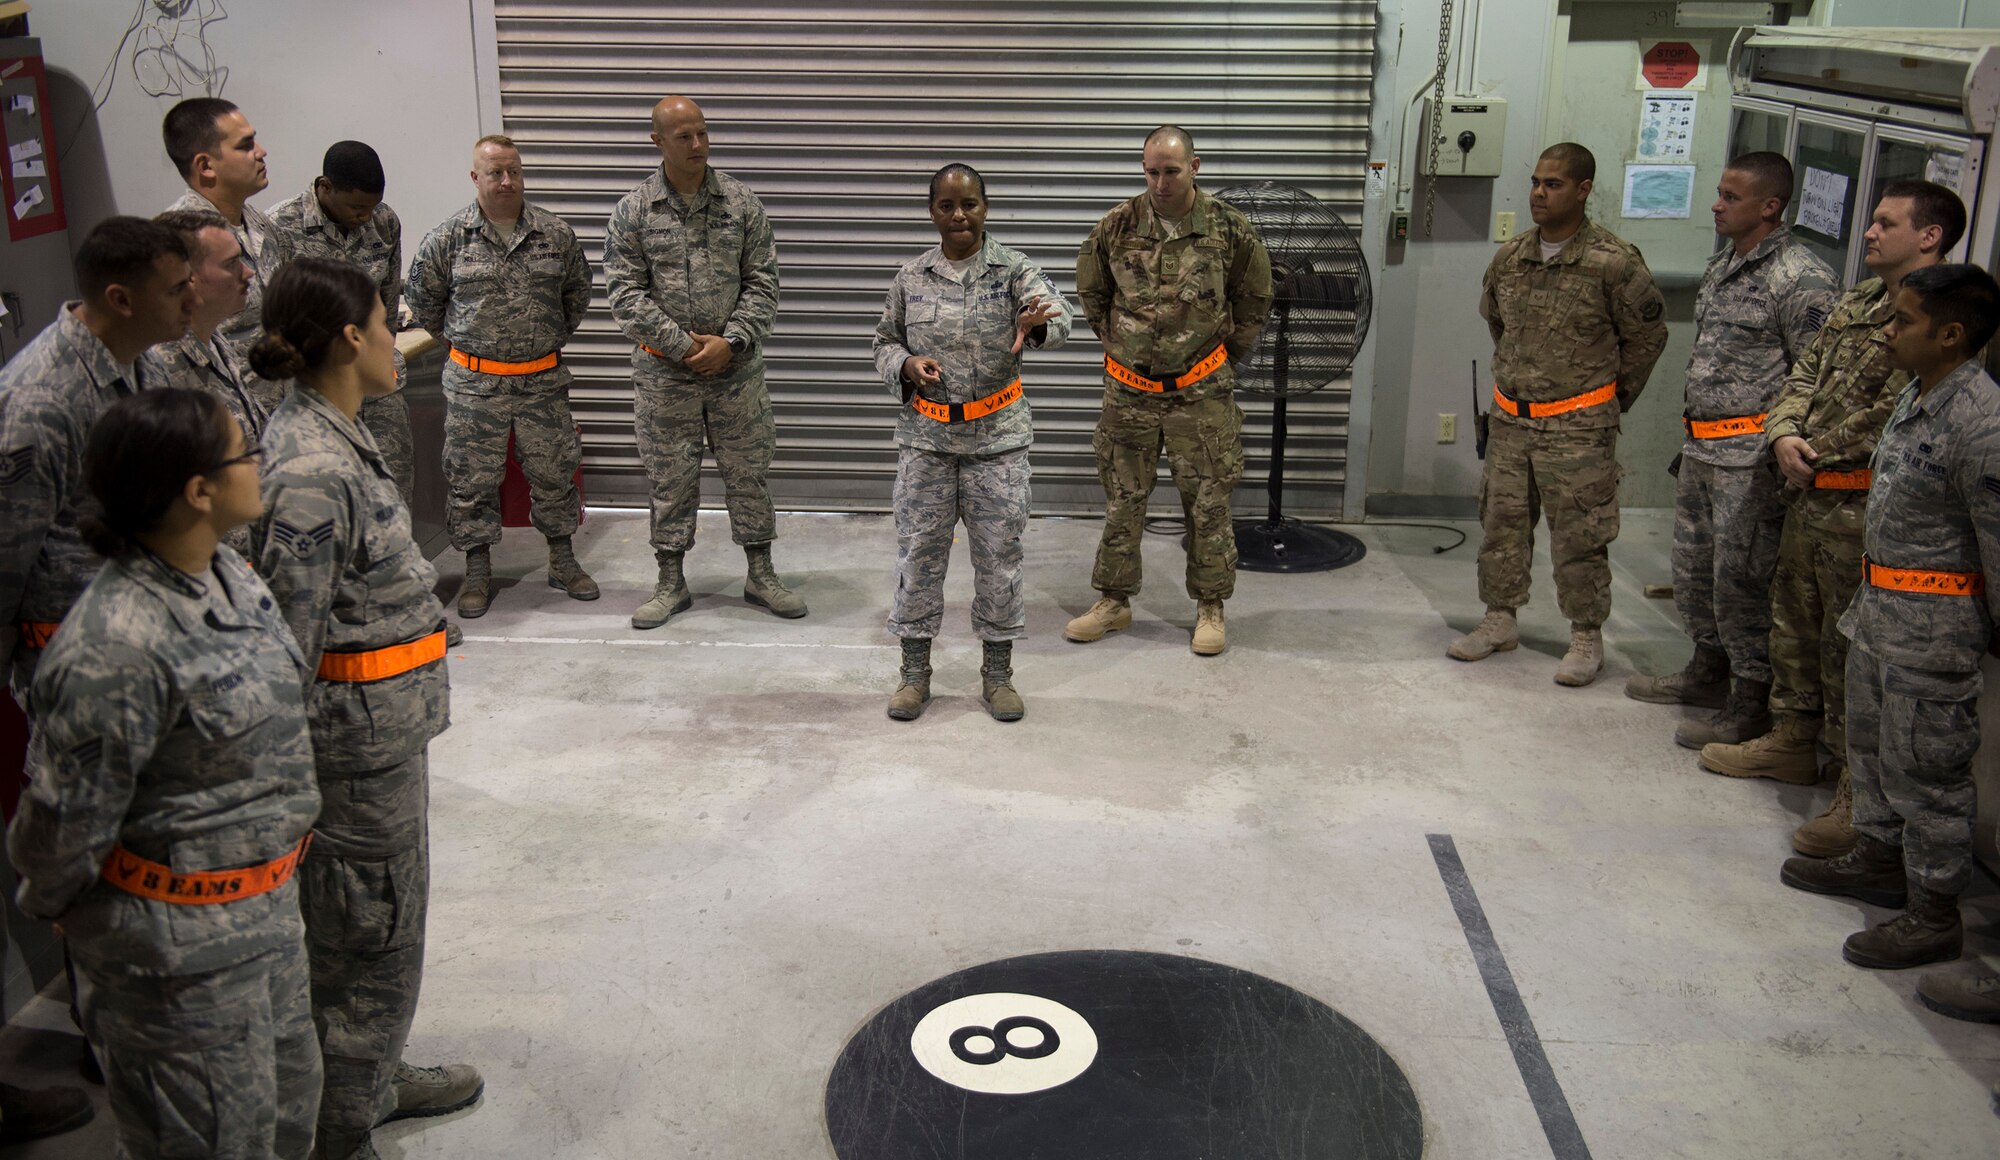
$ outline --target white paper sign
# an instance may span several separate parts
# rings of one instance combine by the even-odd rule
[[[1370,199],[1379,199],[1386,195],[1387,188],[1386,173],[1387,161],[1372,160],[1367,163],[1365,190],[1365,198]]]
[[[1683,163],[1691,161],[1696,112],[1696,95],[1690,92],[1674,91],[1649,91],[1643,96],[1636,159],[1644,162]]]
[[[14,219],[20,220],[45,200],[45,196],[42,185],[37,184],[28,187],[16,200],[12,207]]]
[[[1953,152],[1933,151],[1927,155],[1925,179],[1959,192],[1963,163],[1963,155]]]
[[[45,162],[41,159],[14,162],[11,167],[13,177],[17,180],[46,177],[46,169]]]
[[[1684,219],[1689,218],[1695,175],[1695,165],[1628,164],[1625,168],[1625,179],[1621,215],[1626,218]]]
[[[18,162],[40,155],[43,151],[40,141],[34,137],[9,147],[9,161]]]
[[[10,105],[10,111],[21,113],[31,116],[35,113],[36,103],[33,94],[23,94],[15,95]]]
[[[1804,169],[1804,177],[1795,225],[1835,239],[1844,239],[1848,215],[1848,193],[1851,179],[1844,174],[1808,166]]]

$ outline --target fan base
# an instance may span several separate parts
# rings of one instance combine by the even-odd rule
[[[1282,519],[1275,523],[1267,519],[1234,521],[1240,569],[1255,572],[1293,573],[1328,571],[1352,564],[1365,557],[1366,545],[1355,536],[1326,527],[1305,524],[1293,519]]]

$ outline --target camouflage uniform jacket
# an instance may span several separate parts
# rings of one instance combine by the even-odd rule
[[[259,548],[258,564],[302,650],[311,680],[324,652],[372,651],[422,638],[442,627],[443,609],[433,592],[437,573],[413,540],[409,515],[370,435],[310,387],[299,383],[271,418],[265,438],[263,494],[266,509],[253,537]],[[385,768],[415,756],[449,724],[449,689],[443,659],[374,683],[313,680],[306,701],[321,772],[360,772]]]
[[[315,191],[310,187],[306,192],[279,204],[269,215],[272,225],[285,233],[292,258],[313,257],[345,261],[363,268],[376,281],[386,309],[391,332],[397,331],[402,290],[402,255],[400,218],[386,202],[376,205],[369,223],[348,231],[326,218]]]
[[[153,349],[166,374],[165,386],[202,391],[219,398],[241,427],[247,440],[254,444],[260,442],[268,416],[262,405],[246,387],[243,374],[234,352],[217,334],[205,341],[191,334],[174,343],[161,344]]]
[[[505,362],[529,362],[561,349],[580,326],[589,307],[592,281],[589,263],[571,227],[551,212],[526,203],[511,239],[503,239],[474,203],[428,233],[413,258],[405,290],[414,324],[469,355]],[[479,374],[447,360],[443,378],[448,389],[471,394],[544,394],[568,388],[572,378],[563,365],[526,375]]]
[[[1511,397],[1529,402],[1556,402],[1617,382],[1617,407],[1595,406],[1551,416],[1526,419],[1495,408],[1496,421],[1517,422],[1540,430],[1614,428],[1642,391],[1667,339],[1663,299],[1637,247],[1587,219],[1551,261],[1541,261],[1539,227],[1501,245],[1485,273],[1480,310],[1494,340],[1493,375],[1499,387]]]
[[[604,267],[612,316],[628,338],[657,352],[660,358],[636,352],[634,358],[649,357],[666,378],[693,381],[698,377],[680,361],[692,345],[691,332],[741,339],[748,347],[730,369],[749,371],[761,364],[761,345],[773,328],[779,297],[779,273],[773,232],[761,202],[746,185],[710,167],[694,196],[685,198],[668,184],[660,168],[618,202],[607,227]]]
[[[305,662],[268,589],[233,551],[219,547],[209,574],[192,578],[144,551],[107,563],[43,658],[30,695],[37,722],[29,760],[33,778],[9,833],[9,855],[21,876],[17,902],[30,915],[61,920],[74,953],[100,969],[144,974],[187,974],[239,963],[301,936],[296,883],[236,901],[196,905],[153,901],[99,878],[115,843],[135,856],[185,871],[227,870],[266,863],[291,851],[309,830],[321,806],[300,689]]]
[[[1273,300],[1269,255],[1254,226],[1242,212],[1196,188],[1194,203],[1178,237],[1159,219],[1149,194],[1140,194],[1111,209],[1082,244],[1077,261],[1077,288],[1082,310],[1110,357],[1139,373],[1164,377],[1185,372],[1222,343],[1230,363],[1194,385],[1167,396],[1184,402],[1228,393],[1235,383],[1235,365],[1251,356]],[[1141,394],[1104,376],[1115,397]]]
[[[1038,344],[1031,336],[1023,348],[1053,349],[1066,342],[1074,321],[1068,302],[1033,262],[987,235],[963,282],[936,245],[900,268],[888,293],[874,340],[875,365],[894,398],[906,402],[911,390],[901,377],[904,364],[912,356],[932,357],[943,367],[944,383],[924,396],[934,402],[965,403],[1000,391],[1020,376],[1021,355],[1012,351],[1018,313],[1037,297],[1058,306],[1061,312],[1047,321],[1046,335]],[[1028,446],[1032,440],[1031,414],[1025,392],[1021,400],[989,415],[961,422],[942,423],[905,405],[898,418],[897,445],[955,454],[986,455]]]
[[[1811,464],[1817,471],[1842,472],[1867,468],[1882,430],[1909,376],[1888,366],[1888,346],[1881,330],[1893,313],[1893,300],[1881,278],[1870,278],[1845,294],[1836,304],[1822,329],[1795,362],[1779,397],[1766,419],[1764,435],[1770,445],[1787,435],[1805,439],[1820,457]],[[1788,484],[1782,494],[1791,507],[1818,530],[1855,537],[1861,535],[1868,491],[1852,489],[1802,489]]]
[[[280,229],[261,211],[246,203],[243,207],[243,225],[229,227],[242,248],[243,259],[251,274],[245,307],[219,325],[216,332],[236,350],[240,366],[248,367],[250,350],[262,334],[261,312],[263,296],[270,279],[281,265],[293,257],[290,233]],[[220,212],[214,204],[191,187],[166,209]]]
[[[164,385],[167,372],[149,350],[129,369],[114,362],[110,351],[74,313],[77,303],[65,303],[56,320],[0,369],[0,519],[0,658],[11,659],[16,690],[26,693],[37,652],[16,647],[20,622],[60,623],[103,562],[83,541],[77,522],[96,505],[83,484],[82,459],[87,437],[98,418],[122,396]]]
[[[1889,664],[1937,672],[1978,672],[2000,617],[2000,389],[1976,360],[1965,362],[1921,397],[1914,382],[1902,390],[1873,457],[1874,480],[1866,505],[1864,545],[1869,562],[1890,568],[1963,573],[1984,577],[1984,595],[1903,591],[1879,587],[1864,580],[1838,627],[1855,643]]]
[[[1821,260],[1780,225],[1739,260],[1730,246],[1710,258],[1695,305],[1697,332],[1686,375],[1686,418],[1693,420],[1715,420],[1765,414],[1775,403],[1791,365],[1801,356],[1827,318],[1839,296],[1836,276]],[[1684,455],[1719,466],[1746,467],[1765,461],[1769,449],[1762,434],[1755,431],[1723,438],[1685,439]]]

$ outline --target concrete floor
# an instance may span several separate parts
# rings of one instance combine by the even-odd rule
[[[1365,561],[1334,574],[1241,576],[1224,657],[1192,657],[1176,540],[1148,537],[1149,584],[1132,630],[1088,647],[1062,641],[1061,622],[1087,605],[1095,522],[1034,521],[1027,546],[1031,636],[1016,652],[1027,720],[995,724],[977,703],[978,648],[966,622],[971,572],[959,547],[933,705],[912,725],[883,716],[897,652],[881,625],[893,576],[894,532],[884,517],[786,516],[776,558],[814,611],[783,623],[740,602],[741,560],[719,515],[705,514],[689,566],[695,609],[651,634],[626,626],[652,579],[643,515],[593,511],[578,546],[606,592],[601,603],[571,603],[543,584],[538,536],[517,529],[495,556],[505,587],[452,658],[455,725],[432,747],[434,875],[428,977],[409,1057],[477,1062],[488,1077],[484,1103],[465,1114],[378,1131],[384,1157],[829,1157],[821,1104],[827,1072],[849,1035],[898,995],[969,964],[1045,950],[1104,946],[1195,955],[1270,976],[1324,1000],[1369,1031],[1399,1060],[1421,1099],[1434,1160],[1549,1156],[1549,1148],[1427,846],[1426,834],[1452,834],[1593,1157],[1966,1157],[1999,1155],[2000,1030],[1936,1018],[1912,999],[1913,976],[1847,967],[1838,944],[1870,917],[1860,905],[1796,893],[1776,880],[1789,832],[1827,793],[1707,776],[1669,738],[1677,711],[1624,699],[1627,674],[1676,667],[1688,650],[1667,604],[1641,598],[1640,584],[1666,579],[1666,513],[1633,512],[1613,553],[1617,587],[1605,678],[1574,692],[1549,680],[1566,640],[1544,566],[1520,651],[1464,666],[1443,647],[1477,619],[1472,543],[1437,556],[1449,533],[1371,525]],[[18,1082],[71,1058],[45,1003],[8,1032],[0,1076]],[[1995,962],[2000,905],[1983,875],[1969,904],[1973,953]],[[13,1154],[42,1158],[106,1155],[106,1123]]]

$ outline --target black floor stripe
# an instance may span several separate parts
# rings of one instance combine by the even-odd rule
[[[1453,842],[1449,834],[1426,835],[1440,874],[1471,949],[1491,1001],[1556,1160],[1590,1160],[1591,1154],[1547,1057],[1538,1034]]]

